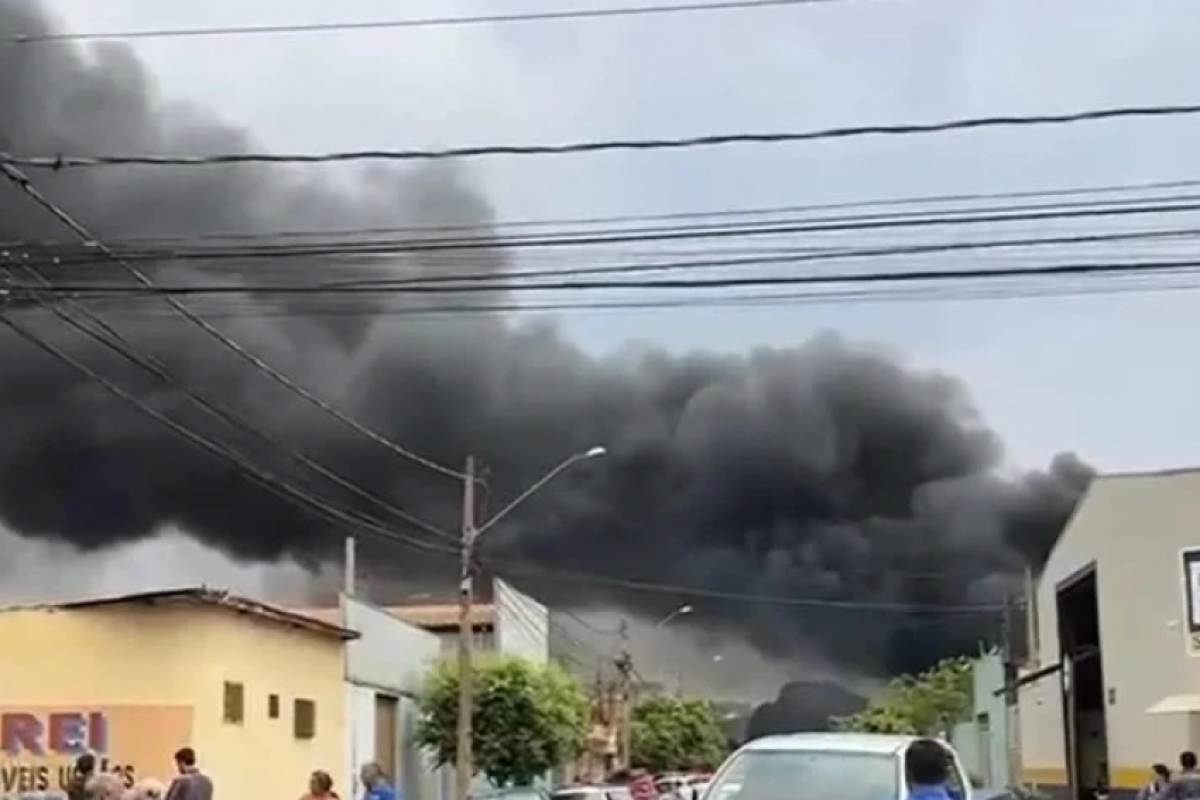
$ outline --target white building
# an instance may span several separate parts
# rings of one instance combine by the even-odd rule
[[[357,773],[364,763],[378,762],[404,792],[405,800],[442,800],[453,796],[453,773],[449,768],[434,769],[430,758],[413,743],[418,712],[416,701],[425,673],[439,659],[456,651],[458,636],[458,606],[428,605],[383,608],[342,594],[338,609],[309,609],[302,613],[358,631],[362,635],[346,648],[347,763],[352,767],[346,776],[336,776],[341,796],[357,796]],[[470,614],[480,652],[497,651],[545,661],[549,658],[549,614],[546,607],[497,578],[492,584],[493,603],[474,605]]]
[[[1114,798],[1143,786],[1151,763],[1175,764],[1181,750],[1200,750],[1200,469],[1155,473],[1102,475],[1094,479],[1036,583],[1030,618],[1030,656],[1018,682],[1018,736],[1023,782],[1052,790],[1065,786],[1090,787],[1106,772]]]
[[[335,776],[342,797],[358,796],[357,775],[363,764],[376,761],[389,773],[407,800],[440,800],[448,796],[448,770],[434,770],[429,759],[414,742],[417,709],[415,701],[426,671],[441,655],[441,644],[437,636],[400,620],[385,609],[342,595],[338,609],[309,610],[304,613],[321,618],[334,618],[341,624],[359,632],[362,636],[346,648],[347,736],[347,760],[350,770],[346,776]]]

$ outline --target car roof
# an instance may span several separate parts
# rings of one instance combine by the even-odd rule
[[[553,794],[557,796],[572,794],[584,795],[610,791],[614,791],[628,788],[619,785],[605,784],[586,784],[588,785],[562,787],[554,790]]]
[[[906,748],[919,737],[904,735],[843,733],[795,733],[769,736],[753,740],[742,747],[741,752],[816,751],[861,752],[895,755]]]

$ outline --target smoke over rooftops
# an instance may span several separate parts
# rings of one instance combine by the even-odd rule
[[[376,430],[441,463],[458,464],[471,452],[487,463],[493,508],[567,455],[603,442],[610,457],[570,474],[487,540],[488,556],[533,567],[731,592],[822,600],[948,606],[1000,600],[1021,565],[1044,558],[1091,472],[1073,456],[1061,456],[1043,472],[1002,478],[1003,449],[954,377],[911,368],[891,353],[826,334],[803,345],[732,356],[635,348],[607,359],[586,355],[547,323],[529,324],[494,315],[458,318],[375,316],[371,298],[275,302],[248,295],[200,310],[247,312],[214,320],[230,335]],[[6,332],[0,335],[0,521],[30,542],[65,543],[87,554],[177,528],[239,560],[317,565],[337,553],[340,531],[298,510]],[[36,176],[40,187],[107,240],[236,232],[492,223],[492,209],[464,172],[440,166],[363,172],[354,185],[263,167],[112,169]],[[0,47],[0,148],[18,153],[229,152],[253,147],[251,137],[208,111],[164,99],[131,51],[119,45],[82,47]],[[155,353],[184,381],[227,403],[335,471],[447,530],[455,530],[459,487],[400,459],[301,403],[177,318],[98,305],[129,340]],[[816,648],[827,658],[867,669],[901,669],[974,642],[995,619],[711,599],[704,618],[777,654]],[[186,263],[168,257],[145,266],[157,278],[243,280],[386,274],[504,273],[508,256],[500,247],[462,253],[420,254],[348,264],[323,257]],[[236,435],[195,411],[178,392],[122,364],[36,308],[15,312],[35,331],[130,387],[182,422],[237,445],[258,462],[339,503],[379,514],[244,435]],[[531,579],[548,602],[583,607],[623,604],[653,615],[676,606],[681,598],[568,581]],[[54,221],[9,186],[0,188],[0,238],[8,242],[67,238]],[[382,546],[363,560],[404,581],[432,583],[454,574],[450,557]],[[30,0],[0,0],[0,30],[38,33],[52,25]],[[54,246],[9,247],[9,258],[55,276]],[[115,272],[99,258],[73,268]]]

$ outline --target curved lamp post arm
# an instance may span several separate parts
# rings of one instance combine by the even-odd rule
[[[660,629],[678,617],[691,614],[695,608],[689,604],[685,604],[673,610],[655,624],[654,630]]]
[[[595,447],[585,452],[578,453],[568,458],[559,464],[511,501],[484,523],[475,530],[475,537],[480,536],[509,514],[559,475],[577,463],[582,461],[605,456],[608,451],[603,447]]]

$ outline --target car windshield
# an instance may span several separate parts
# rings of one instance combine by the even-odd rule
[[[877,800],[900,797],[897,781],[897,764],[889,754],[827,751],[743,751],[710,785],[704,800]]]

